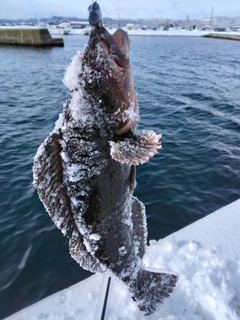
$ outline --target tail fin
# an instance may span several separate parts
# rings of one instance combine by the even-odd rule
[[[132,298],[136,303],[140,312],[145,316],[151,315],[157,310],[159,306],[163,304],[166,299],[170,296],[174,289],[176,285],[178,278],[178,274],[173,272],[169,272],[164,270],[158,272],[149,270],[140,270],[138,274],[136,279],[130,284],[129,289]]]

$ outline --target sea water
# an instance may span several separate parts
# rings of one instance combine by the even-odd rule
[[[137,168],[137,185],[134,193],[146,206],[148,225],[148,239],[160,239],[172,233],[239,198],[240,193],[240,77],[239,42],[204,38],[202,37],[131,37],[131,61],[140,110],[139,129],[152,129],[158,133],[162,133],[162,148],[157,156]],[[1,319],[57,291],[67,287],[91,275],[78,266],[68,253],[68,241],[55,226],[46,212],[32,184],[32,167],[33,159],[38,147],[52,130],[65,101],[68,92],[62,82],[65,70],[77,50],[82,50],[87,42],[88,36],[64,36],[65,48],[43,48],[4,46],[0,46],[0,186],[0,315]]]

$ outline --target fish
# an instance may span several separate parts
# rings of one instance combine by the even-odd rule
[[[138,131],[139,111],[130,62],[130,41],[127,33],[120,28],[111,36],[102,24],[100,7],[94,3],[89,8],[90,23],[93,27],[87,44],[83,51],[76,54],[66,71],[64,82],[70,91],[65,104],[53,130],[40,146],[34,158],[33,172],[34,183],[41,201],[55,224],[69,240],[69,252],[81,267],[94,273],[107,273],[115,276],[127,286],[130,296],[144,316],[152,315],[173,291],[178,279],[178,273],[171,271],[148,269],[143,262],[147,244],[147,227],[145,205],[133,194],[136,183],[136,166],[145,163],[156,154],[161,147],[160,136],[151,130]]]

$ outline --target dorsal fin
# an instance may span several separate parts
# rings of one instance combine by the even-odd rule
[[[62,148],[59,142],[60,138],[60,134],[54,133],[47,138],[47,140],[40,147],[34,159],[34,184],[37,189],[40,198],[55,224],[66,236],[71,237],[74,224],[70,201],[65,187],[63,183],[63,172],[61,154]]]
[[[63,234],[70,238],[70,252],[73,258],[84,268],[92,271],[93,272],[101,272],[102,269],[98,262],[92,257],[91,253],[87,251],[83,237],[76,226],[74,216],[71,207],[71,201],[68,195],[67,190],[63,182],[63,168],[61,154],[62,148],[60,142],[62,133],[58,132],[50,135],[39,148],[34,160],[34,166],[33,170],[34,174],[34,184],[38,192],[40,198],[53,221]]]

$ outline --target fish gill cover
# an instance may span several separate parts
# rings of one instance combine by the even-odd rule
[[[134,89],[129,59],[130,42],[127,33],[119,29],[112,37],[102,25],[100,7],[95,1],[89,8],[89,20],[93,27],[88,44],[82,52],[76,54],[66,72],[64,82],[70,91],[67,101],[53,130],[40,147],[34,159],[34,183],[40,198],[55,224],[68,237],[71,256],[84,268],[93,272],[111,272],[127,285],[130,295],[144,315],[151,315],[169,296],[175,287],[178,276],[175,272],[156,270],[147,270],[142,262],[146,249],[147,232],[145,206],[132,194],[135,186],[136,165],[148,161],[161,146],[159,142],[160,136],[150,130],[138,131],[136,127],[139,118],[137,98]]]

